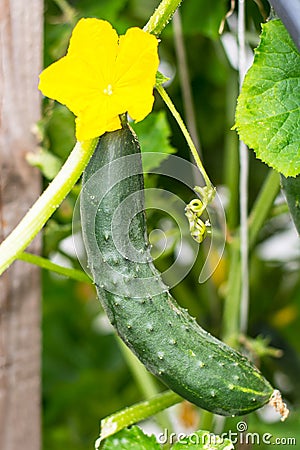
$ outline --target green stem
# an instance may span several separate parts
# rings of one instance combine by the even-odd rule
[[[18,259],[38,266],[43,269],[45,269],[56,273],[72,279],[81,282],[85,282],[90,284],[94,284],[91,278],[82,271],[72,268],[64,267],[54,263],[48,259],[40,256],[25,252],[22,252],[18,257]]]
[[[158,36],[159,36],[165,27],[171,19],[176,10],[181,4],[182,0],[162,0],[161,2],[145,26],[143,30]]]
[[[123,342],[119,337],[118,339],[118,343],[121,349],[123,355],[132,373],[137,385],[142,393],[144,398],[147,400],[149,400],[159,393],[159,390],[156,382],[152,375],[147,371],[145,367],[132,352]],[[172,425],[166,413],[162,412],[157,415],[157,421],[163,430],[164,429],[172,430]]]
[[[76,183],[89,160],[97,142],[97,138],[83,143],[77,142],[67,160],[55,178],[49,185],[32,207],[6,239],[0,244],[0,276],[29,244],[38,233]]]
[[[121,349],[123,355],[137,383],[137,384],[145,399],[149,399],[159,393],[157,386],[152,376],[140,362],[134,354],[129,349],[123,342],[122,340],[118,338],[118,343]]]
[[[204,179],[205,183],[209,190],[214,191],[213,186],[205,170],[196,148],[186,127],[181,117],[164,88],[160,85],[155,87],[166,104],[179,126],[185,138],[188,145],[193,156],[197,166]]]
[[[169,390],[150,398],[152,399],[138,403],[130,407],[124,409],[107,417],[101,421],[101,432],[100,437],[96,442],[95,447],[98,448],[102,440],[133,424],[141,421],[183,400],[180,396]]]
[[[275,205],[273,206],[271,211],[270,214],[271,217],[275,217],[279,216],[283,214],[287,214],[289,213],[289,209],[287,203],[280,203],[282,204]]]
[[[240,270],[239,235],[233,238],[230,247],[231,253],[230,262],[231,260],[228,282],[227,292],[224,310],[223,325],[223,339],[232,346],[236,346],[236,339],[239,333],[239,327],[240,293],[242,280]],[[253,248],[258,236],[259,232],[267,217],[271,209],[279,190],[280,184],[279,174],[272,170],[269,174],[256,200],[248,219],[249,249]]]
[[[227,287],[227,291],[225,300],[223,316],[223,330],[222,335],[225,342],[233,347],[236,347],[236,340],[239,333],[240,302],[241,282],[240,258],[239,239],[237,238],[232,241],[230,248],[230,264]]]
[[[54,0],[63,13],[67,22],[68,22],[72,25],[74,25],[76,20],[77,14],[75,9],[65,0]]]
[[[201,410],[201,417],[200,421],[199,428],[203,430],[212,430],[213,422],[214,418],[214,414],[213,414],[210,412],[205,410]]]
[[[257,198],[255,203],[249,216],[248,222],[249,236],[249,248],[253,247],[256,240],[259,232],[268,215],[270,210],[279,191],[280,187],[280,177],[278,173],[272,170],[271,170]]]
[[[234,71],[230,71],[230,76],[228,77],[228,81],[226,89],[226,118],[227,127],[226,125],[227,132],[225,136],[224,149],[225,147],[223,164],[224,168],[224,184],[228,187],[229,193],[229,202],[226,211],[227,225],[229,232],[237,226],[238,222],[238,195],[239,173],[238,141],[236,132],[235,134],[230,130],[231,126],[235,119],[236,100],[238,95],[236,74]]]

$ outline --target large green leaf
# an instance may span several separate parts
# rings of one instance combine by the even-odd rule
[[[255,151],[258,158],[286,176],[296,176],[300,171],[300,134],[299,130],[300,122],[300,56],[293,42],[281,21],[276,19],[263,24],[260,44],[256,50],[254,63],[246,75],[238,101],[236,113],[236,128],[242,140]]]
[[[142,430],[136,426],[124,429],[117,433],[107,438],[102,450],[161,450],[161,447],[153,435],[149,436],[144,434]],[[230,450],[235,448],[230,440],[213,434],[207,431],[200,430],[188,435],[184,435],[183,433],[179,433],[175,436],[178,440],[171,448],[171,450],[185,450],[187,447],[195,450]],[[170,433],[169,435],[165,429],[165,433],[159,437],[159,441],[163,444],[170,444],[174,439],[174,435]]]
[[[156,441],[155,436],[149,436],[145,435],[141,429],[137,426],[133,426],[133,427],[129,429],[127,428],[122,430],[116,434],[106,439],[102,450],[160,450],[160,445]]]

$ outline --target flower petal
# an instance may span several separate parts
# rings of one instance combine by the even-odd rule
[[[158,41],[154,36],[136,27],[128,29],[125,35],[120,37],[119,44],[119,49],[116,62],[115,82],[122,85],[125,84],[134,84],[142,79],[146,79],[152,83],[152,89],[155,84],[155,77],[159,62],[157,51]]]
[[[127,110],[130,116],[137,122],[142,121],[152,110],[154,101],[154,97],[152,93],[146,96],[145,93],[145,87],[142,85],[140,89],[135,89],[135,93],[134,96],[135,100],[130,103]]]
[[[45,69],[40,75],[40,79],[39,88],[45,96],[54,99],[67,106],[74,114],[79,115],[81,110],[85,108],[95,96],[99,94],[100,90],[99,86],[99,82],[88,69],[88,67],[85,63],[74,56],[67,56],[62,58]]]
[[[96,19],[81,19],[75,27],[72,34],[67,55],[51,65],[41,73],[39,88],[46,96],[54,99],[64,104],[77,115],[88,105],[95,96],[102,94],[112,78],[112,74],[118,49],[118,36],[116,32],[108,22]]]
[[[64,104],[78,116],[76,120],[76,135],[79,141],[90,139],[101,135],[105,132],[120,129],[121,125],[119,115],[128,111],[136,121],[142,120],[152,109],[154,99],[153,90],[158,63],[157,47],[158,43],[156,38],[138,28],[131,28],[119,40],[116,32],[108,22],[96,19],[81,19],[73,30],[67,55],[41,72],[39,88],[47,96]]]
[[[117,55],[118,49],[118,34],[108,21],[92,18],[80,19],[73,31],[70,41],[68,52],[68,55],[74,55],[84,61],[90,68],[95,77],[99,78],[105,81],[105,84],[109,83],[112,77],[112,73]]]
[[[90,104],[88,108],[82,112],[76,120],[76,136],[79,141],[83,141],[89,139],[101,136],[103,134],[107,131],[113,131],[121,128],[121,123],[118,115],[111,112],[112,104],[110,97],[103,95],[101,99]]]
[[[142,120],[151,111],[154,99],[152,94],[155,83],[155,77],[159,62],[157,51],[158,41],[154,36],[149,34],[138,28],[130,28],[125,35],[120,37],[119,46],[119,50],[116,62],[116,67],[114,81],[115,91],[123,107],[137,121]]]
[[[119,111],[128,112],[131,117],[137,122],[143,120],[151,111],[154,103],[153,88],[149,89],[149,85],[145,85],[143,82],[134,86],[131,86],[120,88],[115,89],[114,108],[115,111]]]

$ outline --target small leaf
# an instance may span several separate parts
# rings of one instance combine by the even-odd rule
[[[159,86],[162,85],[170,79],[170,78],[165,76],[165,75],[158,71],[157,70],[156,77],[156,81],[155,86]]]
[[[57,174],[61,167],[62,164],[61,159],[44,149],[40,149],[40,151],[36,153],[31,152],[26,155],[26,159],[29,164],[40,169],[45,178],[52,180]]]
[[[144,173],[146,173],[159,166],[171,154],[175,153],[176,149],[170,145],[171,130],[164,111],[150,114],[144,121],[132,125],[138,136],[141,147]]]
[[[255,57],[253,65],[246,75],[238,101],[236,113],[236,128],[242,140],[255,151],[258,158],[286,176],[296,176],[300,171],[300,159],[299,155],[300,139],[299,133],[300,113],[300,55],[288,33],[280,20],[273,20],[262,25],[261,41],[255,52]]]
[[[134,426],[129,429],[124,429],[114,435],[107,438],[103,447],[103,450],[160,450],[161,448],[153,435],[151,436],[145,435],[141,429],[136,426]]]
[[[191,448],[197,450],[228,450],[235,449],[230,439],[224,438],[220,436],[211,433],[207,431],[200,430],[200,431],[195,432],[188,436],[179,439],[177,443],[171,447],[171,450],[184,450],[187,448]]]

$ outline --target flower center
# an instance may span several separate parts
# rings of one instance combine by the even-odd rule
[[[107,89],[106,87],[103,91],[105,95],[111,95],[113,94],[112,85],[110,84],[108,84]]]

